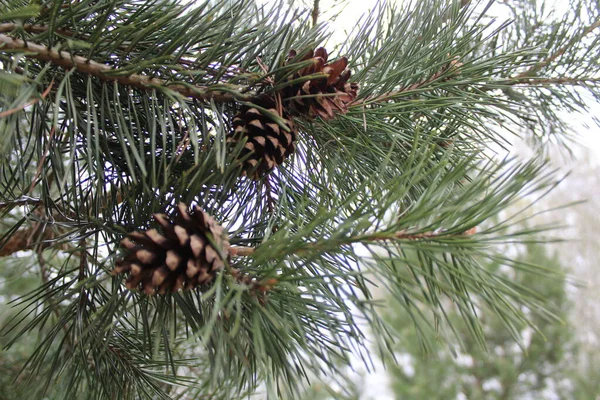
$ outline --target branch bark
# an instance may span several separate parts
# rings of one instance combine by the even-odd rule
[[[568,77],[546,78],[523,77],[519,78],[514,78],[493,82],[494,85],[507,85],[511,86],[518,85],[538,86],[561,85],[583,85],[596,84],[600,83],[600,78],[586,78]]]
[[[14,200],[4,202],[0,202],[0,210],[4,209],[5,208],[27,205],[32,205],[37,206],[43,204],[42,200],[38,198],[34,198],[27,196],[23,196],[19,198]]]
[[[57,51],[38,44],[13,38],[4,34],[0,34],[0,50],[22,51],[25,56],[52,63],[65,69],[75,68],[79,72],[94,76],[105,81],[113,82],[146,90],[151,90],[158,87],[167,88],[186,97],[204,100],[213,100],[217,102],[234,102],[240,100],[249,100],[253,97],[251,93],[242,94],[233,91],[215,90],[207,87],[188,85],[181,83],[171,83],[164,80],[137,74],[131,74],[123,76],[118,75],[119,69],[63,51]]]
[[[600,26],[600,19],[598,19],[589,26],[583,30],[581,35],[571,40],[564,46],[560,48],[550,55],[545,59],[540,62],[535,64],[525,71],[515,76],[514,79],[524,78],[533,76],[537,72],[544,67],[548,65],[564,54],[575,42],[582,39]]]
[[[0,33],[12,32],[20,28],[21,29],[27,32],[34,33],[41,33],[46,32],[50,29],[47,25],[43,25],[25,24],[21,25],[14,23],[5,23],[0,25]],[[55,32],[61,35],[66,36],[72,37],[76,35],[75,32],[67,30],[61,29],[57,29]]]
[[[30,101],[17,107],[1,112],[0,113],[0,118],[6,117],[22,110],[29,106],[33,105],[41,100],[45,99],[50,92],[52,88],[54,83],[54,79],[53,78],[51,82],[48,86],[41,95],[41,96]]]
[[[405,231],[398,231],[394,233],[376,233],[360,236],[347,238],[344,242],[350,244],[360,242],[374,242],[398,240],[409,240],[432,239],[443,237],[449,237],[468,236],[476,234],[478,228],[474,227],[458,234],[446,234],[442,232],[409,233]],[[239,257],[252,256],[257,248],[239,246],[235,246],[229,248],[229,254],[234,257]],[[309,242],[301,251],[306,251],[312,248],[318,248]]]
[[[390,99],[397,95],[417,90],[426,86],[437,80],[449,70],[456,70],[462,65],[457,58],[453,58],[441,69],[428,78],[398,90],[387,92],[377,96],[368,97],[356,100],[349,104],[348,108],[360,106],[371,103],[379,103]]]
[[[311,15],[312,17],[312,24],[315,28],[318,22],[319,10],[319,6],[320,0],[313,0],[313,7]]]

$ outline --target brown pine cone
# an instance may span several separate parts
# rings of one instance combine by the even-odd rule
[[[352,72],[347,69],[348,61],[346,56],[327,64],[328,54],[324,48],[320,47],[314,51],[310,51],[301,61],[312,59],[313,64],[298,71],[288,78],[294,80],[306,76],[319,73],[327,74],[327,77],[310,79],[287,87],[283,90],[284,105],[288,104],[289,99],[290,109],[293,115],[314,117],[320,117],[326,120],[333,119],[337,113],[343,114],[347,112],[349,103],[355,100],[359,87],[357,83],[348,82]],[[296,57],[296,53],[293,49],[288,56],[288,60]]]
[[[139,289],[150,295],[159,292],[163,294],[210,284],[218,271],[222,270],[229,251],[229,241],[223,228],[210,216],[196,205],[190,213],[186,204],[178,203],[178,215],[172,220],[163,214],[153,214],[162,231],[151,229],[141,232],[130,232],[120,243],[127,251],[125,257],[118,260],[112,274],[130,273],[125,283],[129,290]]]
[[[297,128],[285,112],[281,113],[277,110],[275,102],[270,96],[263,96],[253,102],[258,106],[283,119],[285,125],[289,132],[275,122],[269,114],[254,107],[243,106],[233,120],[233,130],[227,141],[234,146],[241,140],[246,141],[240,156],[243,160],[243,167],[244,173],[249,175],[252,179],[257,179],[285,161],[294,151],[297,138]]]

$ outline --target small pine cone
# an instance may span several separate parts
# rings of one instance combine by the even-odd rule
[[[158,290],[161,294],[207,285],[212,282],[217,272],[224,268],[224,258],[228,258],[229,248],[229,241],[223,228],[210,216],[196,205],[191,213],[185,203],[178,203],[178,216],[172,222],[165,214],[154,214],[155,219],[162,229],[162,233],[155,229],[150,229],[142,232],[132,231],[120,243],[127,251],[126,256],[116,262],[116,268],[111,272],[114,274],[129,273],[126,283],[128,290],[139,289],[150,295]]]
[[[333,119],[337,113],[344,114],[348,111],[348,104],[356,99],[359,87],[357,83],[348,82],[351,75],[350,70],[346,69],[348,62],[347,58],[343,57],[331,63],[327,63],[328,55],[325,49],[321,47],[314,51],[310,51],[302,60],[313,59],[313,64],[293,74],[289,79],[296,79],[316,73],[325,73],[327,77],[311,79],[300,83],[291,85],[284,89],[283,98],[291,100],[291,107],[294,114],[312,117],[320,117],[325,120]],[[296,52],[292,50],[287,58],[290,59],[296,56]]]
[[[262,112],[257,108],[244,106],[233,119],[233,131],[227,140],[230,144],[234,145],[246,138],[246,142],[240,156],[244,158],[243,165],[244,174],[250,174],[250,178],[257,179],[285,161],[294,151],[297,138],[297,129],[293,122],[285,113],[279,113],[274,100],[266,95],[254,101],[257,105],[282,118],[289,132],[276,123],[268,114]]]

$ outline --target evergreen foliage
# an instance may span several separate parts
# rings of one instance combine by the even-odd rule
[[[496,224],[488,221],[524,196],[540,197],[559,181],[542,156],[524,160],[495,157],[490,150],[509,146],[508,129],[533,131],[542,151],[547,141],[566,136],[561,111],[585,112],[584,92],[599,98],[598,41],[590,36],[600,24],[597,5],[593,0],[574,2],[566,15],[551,20],[533,3],[515,1],[515,23],[497,23],[486,14],[493,3],[422,1],[400,5],[380,4],[363,18],[343,44],[328,43],[328,25],[315,23],[314,14],[282,2],[261,6],[249,1],[110,0],[42,1],[0,0],[0,250],[6,307],[2,315],[2,351],[17,357],[6,364],[17,381],[53,399],[238,398],[260,390],[271,396],[294,396],[302,390],[307,378],[336,374],[358,357],[368,366],[372,355],[360,323],[367,320],[382,352],[396,340],[381,316],[381,304],[372,297],[374,279],[401,303],[420,333],[428,328],[451,336],[463,327],[484,345],[478,309],[487,306],[515,336],[530,319],[523,307],[554,321],[540,293],[483,267],[487,259],[530,273],[553,275],[554,270],[494,253],[497,244],[541,240],[545,229],[519,229],[517,212]],[[230,257],[209,287],[151,296],[126,289],[122,275],[112,276],[125,234],[157,227],[154,213],[173,214],[179,202],[200,207],[229,233]],[[298,131],[294,154],[273,170],[244,174],[245,140],[228,141],[238,112],[252,108],[284,131],[291,129],[282,114],[296,98],[281,97],[288,87],[330,77],[325,69],[306,75],[306,68],[317,61],[302,57],[322,45],[329,48],[329,63],[346,57],[358,95],[329,120],[293,113]],[[321,90],[305,96],[319,101],[338,93]],[[276,101],[275,112],[260,106],[265,96]],[[448,307],[459,310],[461,322],[449,317]]]
[[[410,316],[404,312],[389,313],[390,324],[396,328],[401,339],[394,348],[394,354],[403,361],[403,365],[391,367],[392,385],[398,399],[456,399],[461,397],[469,399],[588,399],[595,398],[600,394],[592,384],[582,385],[582,382],[594,382],[595,374],[593,366],[585,373],[577,368],[578,361],[585,355],[579,354],[571,323],[555,324],[531,314],[532,319],[541,332],[535,332],[525,325],[520,327],[527,338],[520,348],[505,328],[501,318],[488,310],[483,309],[481,321],[485,335],[488,352],[483,349],[466,330],[462,329],[449,348],[440,348],[436,353],[425,358],[419,350],[418,339],[410,324]],[[500,273],[512,275],[513,280],[534,290],[545,298],[547,307],[564,321],[568,321],[572,305],[567,297],[565,280],[527,274],[520,271],[509,270]],[[548,255],[540,244],[530,244],[520,258],[529,263],[538,263],[559,271],[563,270],[554,256]],[[500,264],[491,262],[486,268],[499,273]],[[459,315],[454,311],[449,318],[460,319]],[[428,331],[429,341],[437,342]]]

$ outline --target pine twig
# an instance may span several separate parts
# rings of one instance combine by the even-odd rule
[[[14,23],[5,23],[0,25],[0,33],[5,33],[12,32],[18,29],[21,29],[26,32],[33,33],[43,33],[49,31],[49,26],[45,25],[41,25],[27,24],[21,25]],[[77,35],[77,33],[72,31],[62,29],[58,29],[53,31],[64,36],[73,37]]]
[[[26,108],[27,107],[35,104],[41,100],[43,100],[47,97],[50,92],[52,88],[54,83],[54,79],[53,78],[48,86],[41,95],[41,96],[30,101],[26,103],[12,109],[6,110],[2,112],[0,112],[0,118],[6,117],[10,115],[14,114]]]
[[[453,58],[448,64],[428,78],[401,89],[384,93],[380,95],[358,99],[348,104],[348,108],[360,106],[371,103],[378,103],[386,101],[398,95],[420,89],[430,84],[438,79],[449,70],[455,70],[462,65],[458,60],[458,58]]]
[[[233,246],[229,248],[229,254],[233,257],[243,257],[250,256],[255,252],[256,248],[252,247],[237,246]]]
[[[144,90],[151,90],[157,87],[164,87],[176,92],[185,97],[194,98],[202,100],[212,100],[216,102],[234,102],[240,100],[248,100],[252,98],[251,92],[246,94],[213,90],[207,87],[195,86],[178,83],[170,83],[164,80],[137,74],[131,74],[124,76],[118,76],[119,69],[64,51],[57,51],[41,45],[19,39],[12,38],[4,34],[0,34],[0,50],[24,51],[26,57],[31,57],[43,61],[47,61],[66,69],[75,68],[78,72],[88,74],[109,82],[115,81],[120,84],[134,87]]]
[[[252,294],[264,294],[269,291],[273,289],[277,284],[279,282],[277,278],[259,279],[248,274],[244,273],[238,269],[232,268],[230,272],[231,276],[239,283],[247,285],[249,289]]]
[[[21,196],[20,198],[13,200],[4,202],[0,202],[0,210],[1,210],[5,208],[11,208],[19,206],[30,205],[37,206],[43,204],[42,200],[38,198],[34,198],[27,196]]]
[[[576,41],[582,39],[593,31],[600,26],[600,18],[584,29],[581,35],[571,40],[564,46],[560,48],[550,55],[545,59],[533,65],[527,70],[515,76],[514,79],[518,79],[523,78],[530,77],[544,67],[550,64],[565,53],[574,43]]]
[[[19,251],[31,249],[32,245],[30,242],[30,238],[33,236],[34,230],[33,228],[18,230],[7,239],[4,243],[0,243],[0,257],[12,255],[14,253]]]
[[[519,78],[515,78],[494,82],[494,85],[507,85],[511,86],[518,85],[538,86],[561,85],[577,85],[596,84],[600,83],[600,78],[587,78],[567,77],[545,78],[523,77]]]
[[[350,237],[345,240],[346,243],[367,242],[374,242],[398,240],[411,240],[434,239],[442,237],[447,237],[470,236],[477,233],[477,228],[473,227],[459,234],[455,234],[447,235],[444,231],[438,232],[410,233],[403,231],[398,231],[392,234],[385,232],[381,233],[377,232],[372,234]],[[256,249],[252,247],[232,246],[229,250],[229,254],[233,257],[239,257],[252,256]],[[315,244],[310,243],[300,249],[299,252],[307,251],[311,248],[318,248]]]
[[[318,22],[319,10],[319,6],[320,0],[313,0],[313,6],[311,14],[312,18],[312,24],[315,28]]]

